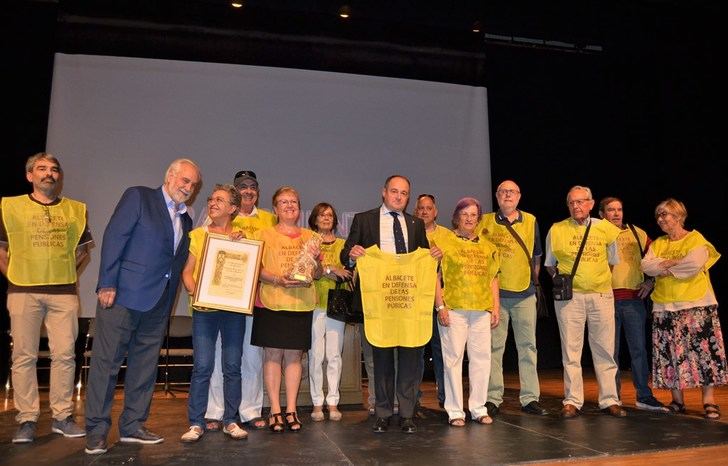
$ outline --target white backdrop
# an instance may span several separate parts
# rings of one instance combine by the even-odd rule
[[[123,190],[132,185],[160,186],[167,165],[178,156],[192,158],[202,167],[203,185],[192,209],[199,214],[215,182],[230,183],[236,170],[255,170],[261,186],[260,206],[269,210],[273,191],[284,183],[299,189],[303,208],[307,211],[319,201],[331,202],[345,220],[354,212],[379,206],[384,178],[398,172],[412,180],[412,197],[425,192],[437,196],[441,224],[448,226],[454,204],[463,196],[475,196],[490,210],[491,190],[486,88],[451,84],[293,69],[116,57],[56,54],[46,150],[60,158],[65,174],[64,195],[88,203],[90,229],[96,241],[90,262],[80,279],[82,315],[90,318],[95,312],[95,289],[103,230]],[[186,303],[179,303],[176,313],[186,313]],[[346,234],[345,224],[339,233]]]

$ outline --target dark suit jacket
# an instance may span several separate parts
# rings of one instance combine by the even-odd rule
[[[101,254],[101,260],[97,289],[110,287],[116,289],[116,303],[129,309],[144,312],[154,307],[162,296],[168,284],[170,288],[169,299],[171,304],[176,294],[182,269],[188,257],[189,243],[188,234],[192,227],[192,221],[187,212],[181,216],[183,233],[177,251],[173,254],[174,236],[173,226],[161,188],[131,187],[124,192],[106,228],[103,239]]]
[[[380,207],[369,211],[362,212],[356,214],[352,222],[349,235],[340,256],[341,263],[345,265],[349,265],[349,253],[353,246],[358,245],[367,248],[373,245],[381,246],[380,241]],[[407,243],[408,252],[414,252],[418,247],[429,248],[429,243],[426,236],[425,226],[422,220],[407,213],[403,213],[407,229],[408,245]],[[358,283],[355,290],[353,305],[355,309],[361,310],[361,295]]]

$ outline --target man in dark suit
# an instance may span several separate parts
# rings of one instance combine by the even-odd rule
[[[126,190],[118,204],[106,228],[103,239],[97,293],[96,328],[87,389],[86,414],[86,454],[101,454],[107,451],[107,436],[111,423],[110,413],[118,374],[125,357],[127,364],[124,386],[124,406],[119,422],[120,442],[148,444],[161,443],[164,439],[146,429],[144,423],[148,417],[156,376],[159,355],[171,308],[175,300],[181,272],[188,255],[189,240],[188,233],[193,226],[185,204],[201,181],[200,170],[192,160],[178,159],[171,164],[166,172],[164,185],[156,189],[145,187],[133,187]]]
[[[357,259],[365,254],[365,249],[376,244],[383,252],[396,253],[414,252],[418,247],[429,248],[423,221],[404,212],[409,199],[410,184],[406,176],[394,175],[387,178],[382,193],[383,203],[379,208],[356,214],[351,225],[350,233],[340,256],[342,263],[354,266]],[[377,419],[373,427],[374,432],[382,433],[386,431],[394,411],[395,373],[395,353],[397,359],[396,388],[402,432],[413,434],[416,430],[413,418],[421,374],[420,368],[423,358],[423,347],[412,348],[399,346],[387,348],[373,347],[374,375]],[[355,290],[354,306],[361,309],[361,295],[358,286]],[[439,259],[441,252],[434,247],[430,254]]]

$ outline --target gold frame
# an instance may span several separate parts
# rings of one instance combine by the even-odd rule
[[[199,266],[199,272],[192,303],[195,308],[236,312],[252,315],[254,306],[261,265],[263,246],[263,241],[246,239],[234,240],[225,235],[211,233],[207,233],[205,239]],[[237,271],[242,272],[241,294],[234,296],[230,296],[230,280],[235,277]],[[234,270],[232,275],[228,269],[224,277],[228,283],[217,286],[217,292],[213,292],[215,285],[212,281],[221,279],[224,272],[226,262],[233,267],[245,270]],[[225,261],[224,253],[230,254],[232,261]],[[219,261],[220,252],[223,253],[222,265]]]

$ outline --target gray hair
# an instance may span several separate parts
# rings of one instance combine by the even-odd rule
[[[576,185],[571,188],[570,189],[567,193],[566,201],[568,206],[568,197],[570,193],[576,190],[582,190],[586,192],[588,200],[593,200],[591,188],[584,186]]]
[[[60,163],[57,158],[53,155],[49,153],[45,152],[39,152],[29,157],[26,162],[25,166],[26,172],[31,173],[33,169],[36,162],[40,160],[47,160],[57,165],[58,170],[62,173],[62,169]]]
[[[180,158],[173,161],[169,166],[165,174],[164,179],[165,184],[170,174],[175,174],[179,172],[183,164],[188,164],[194,167],[197,171],[201,182],[201,171],[199,167],[195,162],[190,159],[184,158]]]

